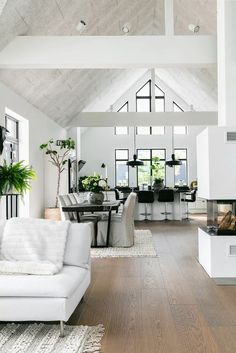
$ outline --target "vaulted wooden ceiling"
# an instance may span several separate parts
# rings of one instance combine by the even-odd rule
[[[0,50],[6,45],[17,35],[122,35],[122,26],[127,22],[131,24],[131,29],[129,35],[159,35],[165,33],[164,17],[164,0],[24,0],[8,0],[0,17]],[[116,90],[123,86],[124,92],[139,74],[139,70],[0,70],[0,80],[60,124],[66,126],[71,119],[99,96],[105,94],[107,90]],[[187,27],[191,23],[200,25],[200,34],[216,34],[216,0],[174,0],[174,12],[175,34],[194,35]],[[80,20],[85,21],[87,25],[82,34],[75,29]],[[201,71],[200,78],[204,79]],[[209,90],[213,83],[210,82]]]

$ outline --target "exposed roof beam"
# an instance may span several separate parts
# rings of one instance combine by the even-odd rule
[[[176,66],[205,66],[216,64],[216,38],[212,36],[37,36],[18,36],[0,52],[0,68],[25,69],[75,69],[86,68],[90,69],[103,68],[150,68]]]
[[[218,121],[218,112],[194,112],[165,112],[164,113],[160,112],[151,113],[147,112],[138,112],[140,113],[134,112],[123,113],[115,112],[87,112],[81,113],[75,118],[71,121],[68,127],[101,127],[124,126],[181,126],[185,125],[190,126],[204,126],[217,125]]]

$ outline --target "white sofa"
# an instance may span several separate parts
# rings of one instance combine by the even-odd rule
[[[87,223],[76,223],[70,225],[65,252],[63,268],[57,275],[0,275],[0,321],[61,321],[61,335],[63,335],[63,322],[68,320],[83,297],[90,283],[90,255],[91,233],[91,224]],[[0,221],[0,245],[5,223],[7,221]]]

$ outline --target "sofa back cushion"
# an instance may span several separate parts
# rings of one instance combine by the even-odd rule
[[[64,264],[69,265],[76,266],[84,268],[88,268],[90,263],[90,257],[91,235],[91,231],[92,233],[91,227],[94,226],[90,223],[72,223],[70,227],[69,233],[67,239],[66,248],[64,258]]]
[[[76,266],[84,268],[88,268],[90,263],[90,257],[91,235],[91,227],[94,226],[90,223],[72,223],[69,228],[64,257],[63,263],[66,265]],[[6,222],[6,220],[0,220],[0,248],[2,240],[3,233]]]

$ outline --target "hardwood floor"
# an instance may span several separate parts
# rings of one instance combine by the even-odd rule
[[[84,299],[70,319],[69,324],[79,324],[94,325],[100,323],[104,324],[106,333],[102,342],[102,353],[236,353],[236,286],[218,286],[208,276],[197,261],[197,221],[183,223],[175,222],[164,223],[160,222],[138,223],[136,228],[143,229],[149,228],[153,233],[155,244],[159,258],[132,258],[92,259],[92,283]]]

